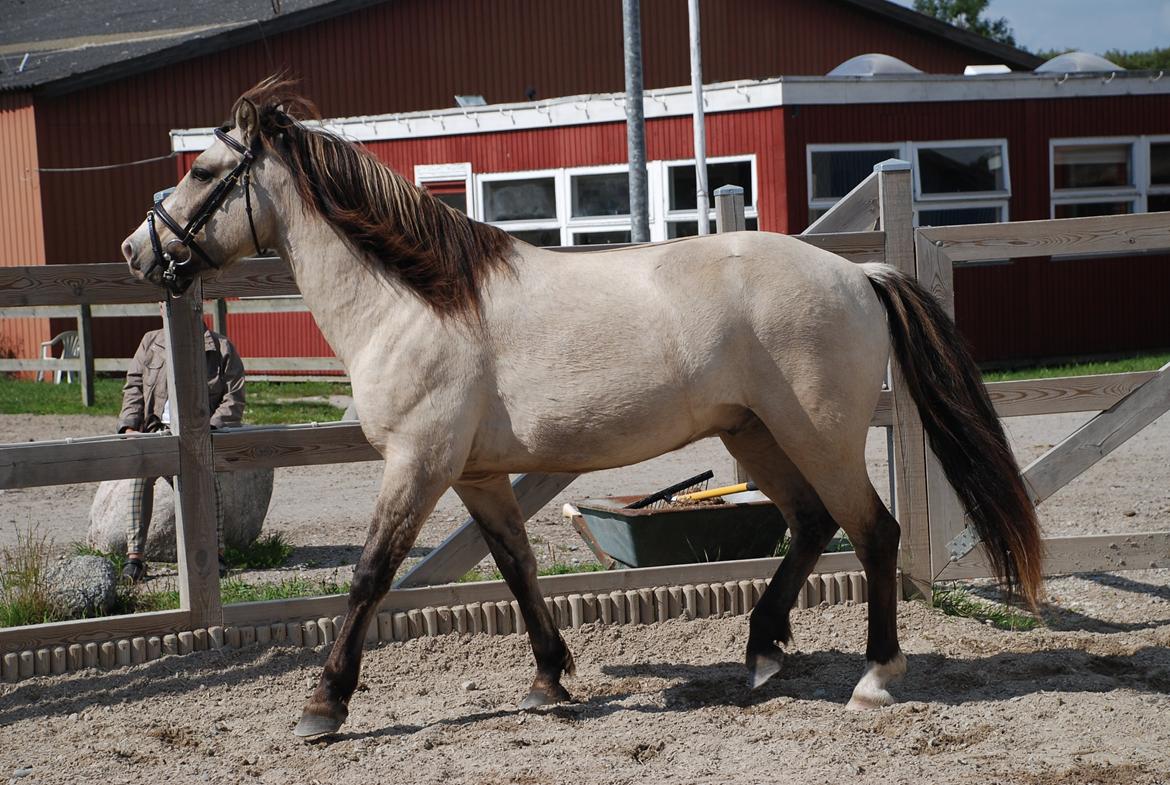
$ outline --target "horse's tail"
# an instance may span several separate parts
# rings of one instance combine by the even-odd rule
[[[975,530],[982,541],[996,574],[1006,583],[1009,597],[1016,589],[1033,608],[1041,594],[1042,546],[1035,510],[976,365],[948,314],[928,291],[910,277],[885,264],[867,264],[862,266],[886,311],[896,359],[920,415],[931,446],[968,513]]]

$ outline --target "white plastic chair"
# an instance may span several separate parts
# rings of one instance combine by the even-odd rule
[[[50,340],[41,343],[41,359],[53,359],[53,347],[58,344],[62,346],[60,359],[78,359],[80,355],[80,338],[77,331],[72,330],[60,333]],[[75,371],[58,369],[54,372],[55,376],[54,382],[60,385],[63,375],[67,375],[67,381],[73,383]],[[37,371],[36,381],[41,381],[46,371]]]

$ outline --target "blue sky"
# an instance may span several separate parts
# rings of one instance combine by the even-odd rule
[[[1110,49],[1139,50],[1170,46],[1170,0],[1029,0],[991,0],[986,15],[992,18],[1007,17],[1019,45],[1031,50],[1074,48],[1099,53]],[[913,0],[893,0],[902,5],[913,8]]]

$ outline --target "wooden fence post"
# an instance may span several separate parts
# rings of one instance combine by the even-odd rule
[[[733,185],[725,185],[715,189],[716,232],[721,233],[737,231],[744,231],[746,226],[745,221],[744,190],[741,186]]]
[[[894,443],[895,513],[901,528],[901,565],[904,591],[908,597],[921,597],[929,602],[931,598],[931,555],[926,473],[927,469],[925,436],[920,418],[897,364],[891,364],[890,382],[894,407]],[[878,176],[879,222],[885,237],[885,262],[917,279],[917,267],[915,259],[911,194],[911,165],[905,161],[891,159],[876,165],[874,169]]]
[[[716,233],[721,234],[727,232],[744,231],[746,225],[745,220],[744,189],[737,185],[724,185],[714,191],[716,219]],[[733,475],[735,483],[747,482],[751,480],[744,469],[738,461],[733,461]]]
[[[179,569],[180,608],[190,611],[193,629],[223,624],[218,575],[218,547],[216,525],[216,495],[209,421],[210,417],[204,344],[201,281],[197,279],[185,295],[166,300],[166,320],[169,354],[168,371],[171,429],[179,438],[179,474],[175,479],[176,509],[176,534]]]
[[[213,301],[213,317],[212,329],[216,332],[222,335],[227,335],[227,328],[226,330],[228,309],[226,299],[222,298],[218,298]]]
[[[82,402],[83,406],[89,407],[94,405],[94,354],[92,330],[92,314],[91,305],[87,303],[79,304],[78,326],[80,370],[79,374]]]

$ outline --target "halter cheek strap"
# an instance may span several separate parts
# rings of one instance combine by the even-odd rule
[[[147,220],[154,258],[147,274],[162,265],[164,285],[177,297],[190,286],[198,272],[199,266],[196,258],[209,268],[218,269],[222,266],[211,258],[195,239],[237,184],[242,183],[245,195],[245,209],[257,256],[262,254],[254,223],[250,194],[250,169],[255,159],[255,153],[227,134],[224,129],[215,129],[217,139],[241,155],[241,160],[227,176],[220,181],[192,218],[183,226],[163,207],[164,193],[156,198],[152,209],[148,212]],[[156,220],[161,222],[176,236],[164,248],[158,235]],[[172,245],[184,248],[189,252],[186,259],[178,260],[171,251]]]

